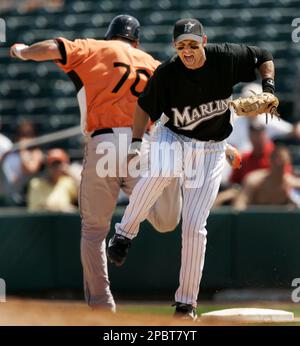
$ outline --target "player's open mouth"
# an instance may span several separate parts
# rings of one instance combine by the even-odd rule
[[[187,64],[192,64],[194,61],[194,56],[192,55],[190,56],[184,55],[184,59]]]

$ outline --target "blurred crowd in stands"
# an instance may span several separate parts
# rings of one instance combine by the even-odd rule
[[[0,205],[5,206],[14,206],[23,207],[27,206],[30,211],[46,210],[68,212],[76,210],[77,206],[77,198],[80,181],[81,164],[77,162],[71,163],[68,155],[66,151],[60,148],[53,148],[48,150],[44,150],[38,146],[33,146],[27,147],[28,143],[37,136],[36,130],[32,122],[24,120],[18,126],[14,140],[19,146],[19,150],[15,150],[12,140],[0,133]]]

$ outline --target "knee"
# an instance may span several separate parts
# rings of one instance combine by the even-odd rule
[[[82,241],[90,241],[100,243],[104,240],[109,232],[110,229],[109,226],[97,227],[88,227],[84,225],[82,226],[81,237]]]
[[[165,233],[174,231],[178,225],[180,220],[180,216],[178,219],[174,220],[155,220],[155,222],[152,222],[152,224],[159,233]]]
[[[174,231],[177,227],[181,219],[181,215],[180,208],[175,212],[167,212],[163,214],[157,212],[157,209],[152,210],[148,217],[148,219],[156,230],[161,233],[165,233]]]

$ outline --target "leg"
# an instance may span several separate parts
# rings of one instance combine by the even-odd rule
[[[86,147],[80,192],[80,209],[82,220],[81,253],[81,260],[83,268],[85,297],[87,304],[93,307],[101,307],[115,310],[115,303],[109,287],[109,281],[107,268],[106,247],[105,239],[110,229],[110,222],[116,203],[119,191],[119,182],[117,178],[101,178],[96,175],[96,163],[99,158],[96,154],[95,143],[89,142]]]
[[[116,223],[116,233],[132,240],[137,234],[139,230],[139,226],[141,222],[145,220],[151,208],[155,202],[160,196],[165,188],[165,187],[169,185],[172,179],[167,177],[151,177],[147,178],[141,178],[136,185],[130,197],[129,204],[126,208],[124,215],[120,223]]]
[[[156,230],[163,232],[173,231],[180,221],[182,204],[181,187],[181,181],[179,177],[172,179],[169,185],[165,187],[162,193],[158,196],[146,217]],[[175,164],[171,156],[181,150],[181,146],[178,142],[177,138],[173,136],[169,130],[161,126],[157,126],[151,142],[147,140],[143,142],[141,158],[140,160],[146,163],[150,160],[155,167],[154,171],[167,171],[168,167],[174,167],[170,171],[170,176],[178,176],[182,170],[181,165]],[[129,195],[130,195],[138,180],[128,177],[125,181],[124,191]],[[155,147],[153,143],[159,143],[159,147]],[[164,149],[166,152],[163,158],[162,156]],[[157,151],[161,150],[161,156]]]
[[[175,301],[178,302],[188,304],[194,307],[197,307],[197,300],[204,262],[206,245],[206,236],[207,232],[205,228],[207,218],[217,194],[221,180],[222,172],[225,160],[224,147],[224,142],[219,143],[207,143],[205,148],[210,150],[204,154],[204,166],[199,168],[204,170],[204,180],[202,186],[195,188],[183,188],[183,215],[182,238],[181,266],[180,273],[180,283],[175,295]]]
[[[147,219],[157,231],[163,233],[175,230],[175,229],[179,222],[181,217],[182,202],[181,183],[181,179],[179,176],[182,170],[181,161],[182,160],[178,159],[179,166],[174,163],[175,175],[178,178],[172,180],[170,184],[166,187],[161,195],[150,210]],[[170,146],[172,148],[170,154],[174,153],[178,154],[178,152],[182,150],[182,148],[178,141],[178,138],[170,136],[170,131],[166,131],[165,127],[157,126],[153,135],[153,141],[159,141],[161,146],[163,141],[159,138],[163,138]]]
[[[174,178],[170,183],[163,191],[149,211],[147,218],[148,220],[157,231],[163,233],[169,232],[175,230],[179,222],[180,222],[182,205],[181,184],[180,178]],[[126,185],[122,188],[127,195],[131,195],[132,191],[138,180],[139,179],[126,179]]]
[[[177,137],[167,128],[161,126],[156,129],[150,148],[150,165],[147,177],[141,177],[134,189],[130,198],[130,202],[127,207],[121,223],[116,225],[116,233],[131,239],[137,235],[140,223],[148,216],[150,221],[155,227],[163,229],[171,229],[176,226],[180,219],[181,203],[181,192],[179,176],[182,170],[181,157],[177,159],[181,150],[181,145],[178,141]]]
[[[181,217],[182,202],[181,189],[181,183],[179,177],[172,180],[170,184],[164,190],[162,194],[150,210],[147,219],[157,231],[163,233],[175,230],[175,229],[179,222]]]
[[[173,180],[177,178],[178,168],[173,165],[172,158],[170,154],[170,145],[174,142],[178,144],[176,137],[167,129],[162,128],[158,137],[158,145],[154,147],[153,158],[151,154],[150,176],[140,178],[131,195],[129,204],[126,209],[121,222],[116,224],[116,235],[110,240],[107,252],[109,259],[117,265],[123,265],[130,245],[130,240],[134,238],[138,233],[140,224],[148,215],[151,208],[162,194],[164,190]],[[177,155],[178,151],[173,149],[173,153]]]

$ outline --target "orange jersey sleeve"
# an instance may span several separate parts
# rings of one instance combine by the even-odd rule
[[[88,41],[83,39],[77,39],[74,41],[70,41],[64,38],[57,38],[56,40],[60,48],[60,51],[62,56],[62,60],[56,62],[61,69],[66,73],[74,69],[87,59],[89,55],[89,48]]]
[[[132,127],[133,122],[132,118],[137,100],[137,98],[143,90],[148,80],[156,68],[160,63],[151,56],[139,49],[134,48],[129,44],[125,42],[114,40],[103,41],[90,39],[70,41],[59,37],[57,41],[60,47],[62,60],[56,62],[61,69],[70,76],[75,83],[82,117],[82,126],[85,132],[91,132],[101,128],[122,127]]]

